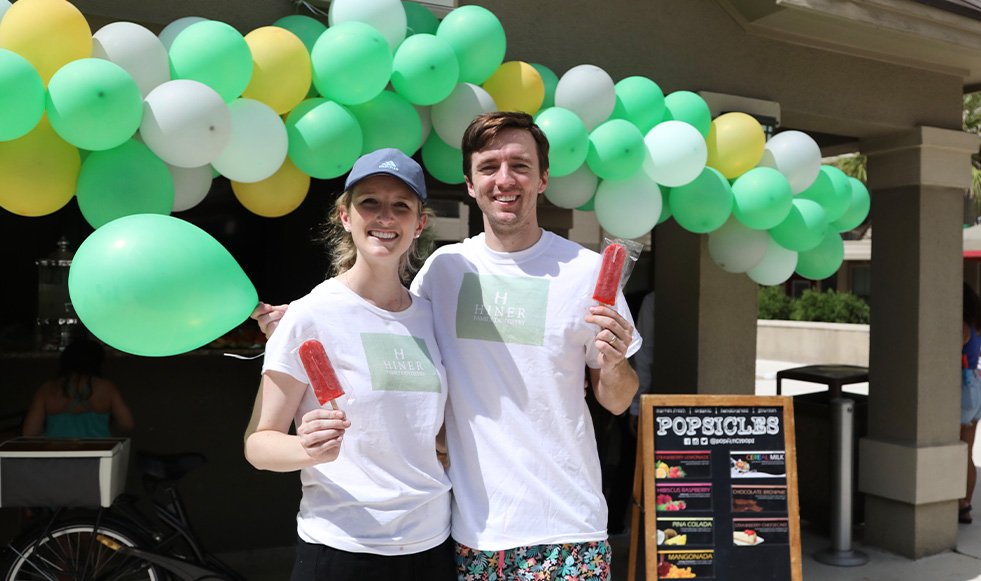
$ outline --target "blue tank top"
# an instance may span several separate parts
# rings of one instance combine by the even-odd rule
[[[51,438],[107,438],[111,436],[109,425],[109,413],[83,412],[67,412],[46,416],[45,436]]]
[[[969,326],[969,339],[962,349],[962,355],[966,356],[968,365],[967,369],[978,369],[979,353],[981,353],[981,335],[978,334],[974,328]]]

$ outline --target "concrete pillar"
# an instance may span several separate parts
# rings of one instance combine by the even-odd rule
[[[970,180],[970,155],[977,150],[977,137],[959,131],[921,127],[902,134],[863,141],[860,148],[868,157],[868,172],[873,211],[872,294],[868,435],[860,442],[859,487],[866,495],[866,542],[913,559],[955,548],[957,532],[956,501],[965,491],[965,449],[959,438],[959,379],[961,336],[962,195]]]
[[[655,227],[653,245],[656,295],[653,388],[656,393],[698,393],[753,394],[755,390],[756,331],[758,286],[745,275],[727,273],[715,264],[708,255],[708,236],[689,233],[672,220]]]

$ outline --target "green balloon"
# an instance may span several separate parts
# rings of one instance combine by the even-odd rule
[[[314,84],[321,95],[344,105],[360,104],[369,101],[380,93],[388,83],[392,72],[392,55],[386,38],[374,28],[361,22],[347,21],[330,26],[318,39],[311,54]]]
[[[460,73],[458,60],[454,51],[446,42],[430,34],[417,34],[405,39],[397,49],[393,60],[391,82],[393,88],[410,102],[417,105],[433,105],[443,100],[450,95],[458,82]]]
[[[672,217],[672,212],[670,204],[671,194],[672,187],[660,186],[662,197],[662,207],[660,216],[657,223],[660,224],[666,221]]]
[[[777,170],[766,167],[758,167],[748,171],[735,180],[732,185],[733,199],[733,216],[747,228],[758,230],[768,230],[780,224],[788,215],[792,207],[793,194],[788,180]]]
[[[310,99],[302,102],[287,118],[288,156],[303,173],[319,179],[330,179],[338,177],[349,171],[362,152],[364,137],[357,119],[350,110],[337,103],[323,99]]]
[[[729,182],[722,174],[713,168],[706,167],[696,179],[684,185],[673,188],[670,197],[670,210],[676,221],[685,229],[694,233],[706,233],[714,231],[723,225],[732,213],[733,195]]]
[[[463,163],[463,155],[461,150],[451,147],[441,140],[434,130],[429,136],[422,148],[422,156],[423,164],[430,175],[442,182],[449,184],[459,184],[464,182]]]
[[[140,214],[120,218],[96,230],[82,243],[73,257],[68,284],[73,307],[88,330],[104,342],[121,351],[141,356],[169,356],[189,351],[211,342],[247,319],[258,302],[256,290],[236,261],[221,244],[198,227],[177,218],[152,214]]]
[[[817,177],[809,187],[797,195],[801,198],[813,200],[821,205],[826,210],[828,222],[836,222],[848,209],[852,200],[851,183],[847,175],[835,166],[822,165]]]
[[[435,34],[439,25],[439,21],[432,11],[417,2],[403,1],[402,4],[406,14],[407,24],[407,38],[416,34]]]
[[[31,63],[18,54],[9,50],[0,48],[0,87],[4,87],[0,92],[0,141],[14,140],[27,134],[38,124],[44,114],[45,102],[45,93],[44,84],[39,74]]]
[[[596,195],[594,194],[592,198],[587,202],[581,206],[575,209],[579,211],[595,212],[595,207]]]
[[[212,88],[228,103],[239,97],[248,85],[252,77],[253,65],[251,51],[243,36],[231,26],[220,21],[209,20],[191,24],[176,36],[169,50],[172,79],[188,79],[198,81]]]
[[[829,229],[820,244],[811,250],[799,253],[796,272],[806,278],[813,280],[821,280],[832,276],[840,267],[843,261],[844,253],[844,245],[840,234]]]
[[[851,230],[857,227],[864,222],[870,211],[870,196],[867,187],[859,180],[853,177],[849,177],[849,181],[851,186],[851,201],[849,207],[841,217],[830,225],[839,232],[843,232]]]
[[[135,214],[170,214],[174,203],[174,185],[173,178],[165,163],[152,153],[143,143],[130,139],[118,147],[108,150],[91,152],[82,164],[78,179],[76,194],[80,210],[83,216],[95,229],[118,218]]]
[[[792,202],[793,206],[785,220],[770,230],[770,235],[776,243],[787,249],[799,252],[811,250],[821,243],[828,229],[827,215],[823,208],[816,202],[807,199],[795,198]]]
[[[619,180],[628,178],[641,169],[646,153],[643,134],[631,123],[621,118],[605,122],[594,129],[590,135],[587,162],[591,170],[604,180],[611,179]]]
[[[442,20],[435,35],[449,44],[456,53],[460,66],[460,81],[480,85],[492,75],[502,63],[506,52],[506,39],[504,30],[500,22],[494,14],[485,8],[475,5],[467,5],[454,9]]]
[[[551,69],[544,65],[535,63],[530,63],[533,68],[538,72],[542,79],[545,90],[545,95],[540,110],[544,110],[554,106],[555,89],[559,81],[558,76]]]
[[[661,88],[653,81],[643,76],[631,76],[623,79],[615,84],[616,102],[611,119],[624,119],[634,124],[645,135],[651,129],[663,120],[665,112],[665,98]]]
[[[568,175],[580,168],[585,161],[589,150],[589,135],[584,124],[578,115],[567,109],[556,107],[552,107],[541,111],[537,116],[536,122],[548,139],[550,145],[548,158],[549,162],[549,174],[553,177],[560,177]]]
[[[709,135],[712,120],[709,106],[699,95],[688,91],[677,91],[665,96],[665,112],[662,120],[676,120],[686,122],[693,126],[705,137]]]
[[[120,145],[133,136],[139,127],[143,117],[143,100],[139,87],[129,73],[117,65],[107,60],[96,58],[87,58],[70,62],[56,72],[50,79],[45,104],[47,114],[53,128],[65,141],[82,149],[96,151],[111,149]]]
[[[317,40],[327,28],[325,24],[309,16],[303,15],[296,14],[283,17],[275,21],[272,25],[283,28],[291,32],[299,38],[309,52],[312,52],[314,46]]]
[[[389,91],[384,91],[367,103],[351,106],[350,110],[356,118],[363,133],[362,154],[384,148],[397,148],[410,157],[422,146],[422,124],[418,113],[412,104],[399,95]]]

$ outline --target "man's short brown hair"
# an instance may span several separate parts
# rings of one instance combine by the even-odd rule
[[[537,153],[541,173],[544,174],[548,169],[549,144],[547,138],[542,131],[534,122],[533,118],[526,113],[510,111],[506,112],[498,111],[478,115],[467,128],[462,139],[463,171],[468,180],[472,179],[471,170],[471,161],[473,153],[482,150],[502,132],[508,129],[519,129],[529,131],[536,143]]]

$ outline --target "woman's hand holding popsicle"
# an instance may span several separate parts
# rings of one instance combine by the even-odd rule
[[[303,448],[310,457],[319,463],[333,461],[338,457],[344,434],[350,423],[343,410],[337,410],[318,408],[305,413],[296,431]]]

